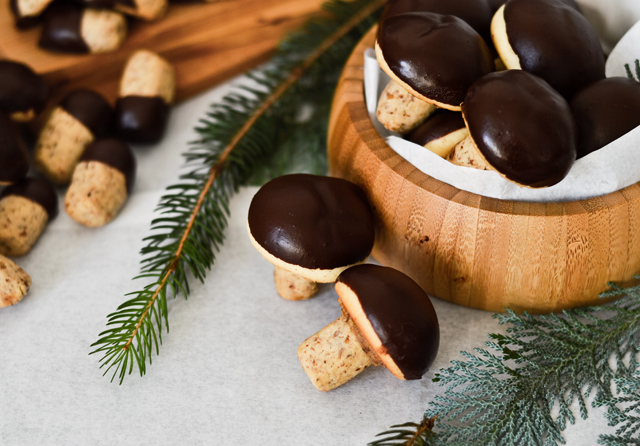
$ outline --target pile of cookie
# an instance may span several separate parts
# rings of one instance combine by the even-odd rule
[[[385,365],[398,379],[420,379],[434,361],[439,347],[439,326],[437,316],[428,296],[412,279],[395,269],[364,263],[372,250],[374,242],[374,217],[364,192],[354,184],[342,179],[302,174],[281,176],[264,185],[253,198],[248,212],[248,231],[252,243],[261,254],[275,266],[274,276],[277,292],[284,298],[290,300],[307,300],[317,292],[317,283],[334,283],[343,315],[299,345],[298,356],[303,368],[317,389],[324,391],[331,390],[347,382],[370,365]]]
[[[63,205],[68,215],[77,222],[89,227],[99,227],[111,221],[118,214],[131,192],[135,178],[136,160],[128,143],[156,143],[163,137],[175,91],[175,75],[173,67],[157,54],[141,49],[129,58],[124,68],[115,108],[99,93],[85,89],[73,90],[51,110],[35,142],[32,156],[22,135],[28,133],[20,124],[33,120],[46,106],[49,89],[45,81],[24,64],[10,61],[0,61],[0,187],[5,186],[0,193],[0,307],[11,305],[21,300],[32,282],[29,276],[5,256],[15,257],[27,254],[58,211],[58,195],[55,188],[68,186]],[[27,177],[31,167],[31,158],[40,177]]]
[[[50,51],[75,54],[106,53],[115,51],[121,47],[126,40],[128,27],[127,17],[147,21],[155,21],[160,19],[166,14],[169,4],[169,0],[10,0],[10,6],[15,18],[17,29],[27,29],[35,27],[42,22],[42,31],[38,46]],[[177,0],[181,2],[198,1],[204,0]]]
[[[409,140],[458,165],[497,172],[506,179],[523,187],[538,188],[552,186],[565,177],[577,159],[603,147],[640,125],[640,83],[626,78],[605,78],[605,57],[596,33],[574,0],[462,0],[445,2],[438,0],[388,0],[379,27],[375,49],[379,65],[392,79],[380,97],[377,110],[378,120],[389,130],[403,134]]]

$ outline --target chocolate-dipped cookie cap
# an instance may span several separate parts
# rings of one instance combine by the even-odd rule
[[[504,18],[509,44],[518,58],[521,68],[544,79],[565,97],[569,98],[580,88],[605,77],[605,60],[598,36],[586,18],[574,8],[559,0],[510,0],[504,6]]]
[[[557,183],[565,177],[576,158],[576,142],[575,127],[569,106],[565,99],[545,81],[529,73],[519,70],[508,70],[487,75],[472,85],[462,106],[463,116],[475,145],[489,164],[507,179],[521,185],[532,187],[546,187]]]
[[[482,37],[465,22],[457,17],[428,13],[408,13],[387,18],[380,25],[376,46],[378,59],[381,66],[390,76],[411,93],[419,98],[443,108],[458,110],[470,85],[476,80],[494,69],[493,57]]]
[[[39,46],[50,51],[84,54],[89,52],[89,48],[82,37],[81,30],[81,22],[84,8],[72,3],[57,3],[48,8],[44,16],[44,24],[39,42]]]
[[[414,12],[425,12],[455,16],[463,20],[468,24],[488,42],[491,40],[490,28],[493,12],[487,0],[449,0],[445,1],[441,0],[388,0],[380,20],[381,22],[389,17],[405,13]]]
[[[115,106],[116,128],[117,135],[128,141],[136,143],[156,143],[161,139],[164,134],[170,110],[169,106],[159,97],[126,96],[118,99]]]
[[[411,133],[408,138],[413,143],[423,146],[431,142],[454,132],[465,128],[464,120],[460,112],[454,112],[446,110],[438,110],[423,124]]]
[[[25,178],[29,170],[30,160],[29,154],[26,146],[20,137],[15,123],[11,121],[5,113],[0,112],[0,183],[10,184]]]
[[[403,376],[397,376],[402,379],[420,379],[434,361],[439,347],[439,325],[436,313],[428,296],[417,283],[401,272],[391,268],[368,264],[354,266],[344,271],[338,278],[336,285],[343,306],[347,310],[362,334],[386,366],[393,372],[396,367]],[[346,293],[338,284],[344,284],[355,296]],[[364,321],[359,315],[364,315]]]
[[[127,144],[115,138],[108,138],[95,141],[88,145],[79,161],[97,161],[119,170],[125,175],[127,192],[130,193],[134,184],[136,165],[135,158],[131,150]]]
[[[330,270],[360,262],[367,258],[373,246],[374,238],[373,218],[364,192],[354,184],[342,179],[302,174],[281,176],[264,185],[254,197],[249,209],[248,221],[250,233],[259,246],[278,259],[287,263],[309,269]]]
[[[58,196],[56,191],[52,184],[43,179],[37,178],[25,178],[25,179],[4,189],[0,198],[12,195],[24,197],[42,206],[47,213],[50,221],[56,217],[58,213]]]
[[[4,60],[0,62],[0,110],[4,111],[10,114],[17,112],[28,112],[30,109],[37,113],[42,110],[49,96],[49,88],[45,81],[29,67],[21,63]]]
[[[640,125],[640,83],[630,79],[621,77],[614,77],[602,80],[585,87],[574,95],[570,103],[571,109],[576,123],[578,134],[578,159],[607,145]]]
[[[105,135],[110,126],[113,111],[110,105],[104,97],[98,93],[90,90],[80,89],[72,92],[67,95],[60,104],[62,108],[89,129],[96,138],[100,138]]]

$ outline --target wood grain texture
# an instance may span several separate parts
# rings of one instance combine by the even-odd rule
[[[331,113],[328,146],[330,174],[355,182],[365,190],[374,210],[376,222],[376,240],[373,255],[382,264],[400,269],[417,281],[429,294],[458,304],[493,311],[502,311],[506,308],[535,313],[548,312],[603,302],[597,296],[607,288],[607,281],[627,282],[640,271],[640,185],[636,184],[614,193],[593,199],[562,203],[532,203],[497,200],[462,191],[426,175],[395,153],[376,132],[366,112],[363,89],[363,51],[373,46],[375,35],[374,28],[365,37],[350,57],[337,88]]]
[[[0,0],[0,57],[24,62],[43,75],[52,88],[52,97],[50,102],[55,103],[71,89],[83,87],[95,89],[103,94],[113,103],[117,95],[118,81],[126,60],[134,50],[144,48],[157,52],[168,60],[177,68],[177,102],[182,101],[232,76],[243,72],[268,59],[283,36],[299,26],[312,15],[318,13],[323,0],[221,0],[214,3],[172,4],[166,17],[156,22],[132,21],[126,43],[115,53],[94,55],[69,55],[48,52],[39,48],[37,44],[41,31],[40,27],[24,31],[16,30],[9,6],[9,0]]]

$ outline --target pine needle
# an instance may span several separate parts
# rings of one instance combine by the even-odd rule
[[[128,294],[131,298],[119,306],[116,311],[108,316],[107,328],[93,345],[92,354],[102,353],[101,367],[121,383],[137,367],[141,376],[146,373],[147,362],[151,364],[153,350],[158,354],[162,339],[163,324],[169,332],[167,296],[189,295],[189,274],[202,282],[215,259],[215,253],[224,241],[231,195],[257,175],[258,167],[303,127],[309,128],[308,122],[296,122],[300,110],[299,97],[320,97],[311,115],[324,124],[314,127],[318,134],[307,134],[307,138],[324,138],[330,100],[341,70],[353,47],[374,23],[384,0],[334,0],[323,5],[328,16],[310,20],[303,29],[284,40],[269,65],[248,75],[258,87],[241,87],[216,104],[197,128],[200,138],[185,155],[188,172],[180,177],[180,183],[168,187],[157,208],[160,216],[152,221],[152,235],[146,238],[147,245],[140,251],[143,255],[141,273],[135,279],[151,280],[143,289]],[[326,114],[322,118],[313,115],[319,112]]]

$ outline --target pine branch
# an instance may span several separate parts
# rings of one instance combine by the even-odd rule
[[[409,422],[404,424],[391,426],[390,430],[378,434],[377,437],[385,437],[368,444],[368,446],[427,446],[435,437],[432,431],[435,424],[436,417],[430,418],[424,416],[422,422],[418,424]]]
[[[200,137],[185,154],[187,174],[181,175],[179,184],[168,187],[157,208],[160,216],[151,222],[152,235],[144,239],[148,243],[142,250],[141,273],[136,278],[150,281],[143,289],[129,294],[130,298],[108,316],[107,329],[101,333],[92,353],[102,353],[101,367],[120,382],[137,367],[142,377],[146,372],[147,360],[151,365],[153,349],[159,355],[163,324],[169,332],[167,296],[189,295],[189,274],[202,282],[215,260],[215,253],[223,243],[229,210],[229,198],[241,186],[247,184],[258,169],[281,146],[287,146],[287,137],[298,134],[296,130],[307,124],[295,121],[300,111],[300,98],[310,97],[321,98],[315,105],[325,116],[311,115],[325,124],[314,127],[325,135],[329,103],[342,67],[356,43],[375,22],[384,0],[334,0],[323,5],[328,16],[310,20],[303,29],[284,40],[269,65],[249,74],[257,87],[241,87],[214,106],[196,129]]]
[[[512,312],[496,316],[501,324],[509,324],[507,335],[490,334],[485,349],[475,349],[475,354],[463,352],[466,361],[452,361],[452,367],[441,370],[433,381],[446,388],[444,395],[436,397],[429,405],[424,417],[440,417],[427,445],[509,445],[518,444],[551,446],[564,443],[562,432],[568,422],[575,423],[577,415],[586,420],[588,413],[587,398],[595,393],[593,406],[608,405],[612,422],[625,422],[618,432],[622,437],[603,437],[611,446],[639,444],[636,437],[632,442],[622,443],[626,435],[635,434],[640,427],[640,383],[637,359],[640,334],[640,287],[621,288],[610,283],[612,290],[601,296],[606,298],[623,297],[609,305],[570,310],[558,315],[518,315]],[[611,391],[613,381],[633,395],[615,399]],[[616,403],[631,404],[626,412],[611,407]],[[578,403],[578,414],[571,409],[572,402]],[[558,410],[558,416],[552,417],[552,408]]]
[[[640,82],[640,60],[636,59],[635,64],[635,78],[633,73],[629,64],[624,65],[628,78],[635,80]]]
[[[632,378],[624,377],[618,377],[614,381],[619,392],[620,396],[607,401],[608,409],[606,416],[609,421],[609,426],[618,426],[614,435],[600,435],[598,443],[607,446],[623,446],[640,445],[640,373],[635,373]]]

